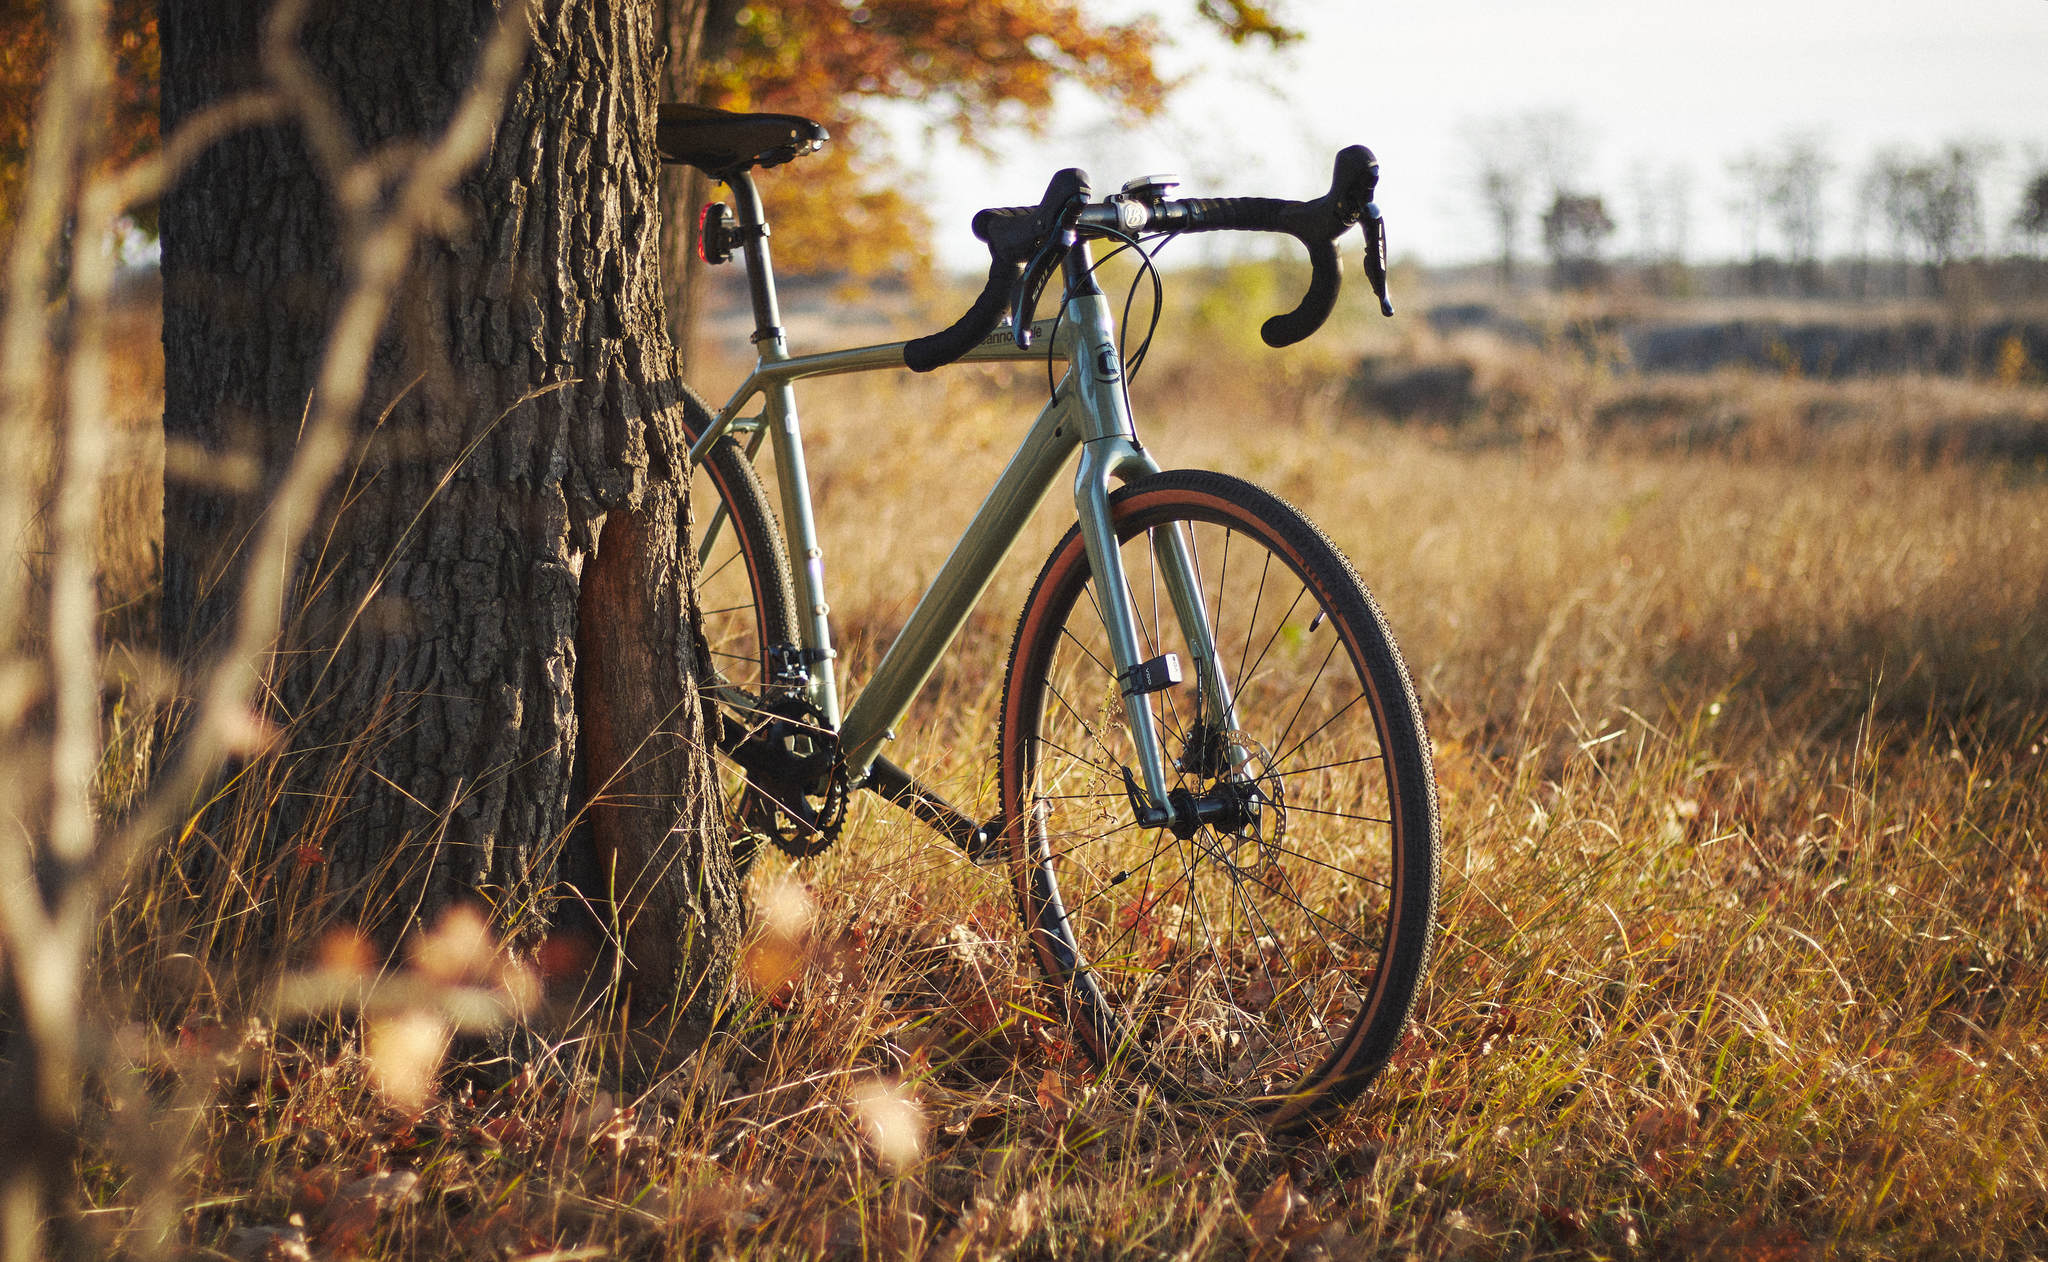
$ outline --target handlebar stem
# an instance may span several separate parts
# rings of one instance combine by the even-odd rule
[[[1077,297],[1101,295],[1103,292],[1094,274],[1094,262],[1088,240],[1078,236],[1067,249],[1062,261],[1064,298],[1070,300]]]

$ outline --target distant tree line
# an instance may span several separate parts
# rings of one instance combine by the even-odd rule
[[[2013,206],[1990,205],[1984,189],[1999,149],[1987,143],[1955,140],[1925,151],[1893,146],[1877,152],[1858,170],[1845,170],[1818,135],[1800,132],[1739,155],[1726,164],[1729,212],[1740,249],[1732,265],[1708,266],[1691,256],[1694,177],[1684,164],[1635,164],[1619,201],[1591,185],[1586,131],[1569,113],[1538,111],[1468,123],[1465,132],[1470,192],[1493,238],[1494,278],[1505,289],[1541,282],[1566,290],[1606,288],[1625,270],[1642,288],[1675,294],[1704,288],[1762,295],[1880,298],[1951,295],[1961,285],[2016,293],[2037,292],[2048,279],[2048,153],[2036,154]],[[1532,272],[1523,253],[1533,231],[1547,266]],[[1630,224],[1633,249],[1617,249],[1622,217]],[[1851,208],[1847,224],[1837,223],[1844,203]]]

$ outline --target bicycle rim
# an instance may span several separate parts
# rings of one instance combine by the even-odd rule
[[[767,676],[766,645],[787,641],[793,619],[787,566],[759,488],[737,450],[727,440],[692,472],[691,493],[692,519],[691,544],[697,555],[696,587],[711,685],[726,704],[741,705],[763,696]]]
[[[697,561],[696,586],[702,636],[700,648],[707,719],[721,751],[730,750],[767,717],[764,708],[772,694],[769,646],[793,641],[794,599],[787,558],[763,489],[739,447],[729,437],[717,443],[692,472],[690,545]],[[758,823],[746,808],[749,790],[745,772],[722,753],[717,764],[727,819],[741,860],[751,860]]]

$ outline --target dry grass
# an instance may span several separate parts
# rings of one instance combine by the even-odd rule
[[[838,850],[797,870],[765,861],[751,983],[711,1048],[650,1085],[628,1067],[632,1044],[557,1010],[537,1018],[516,1076],[479,1046],[420,1108],[391,1105],[347,1029],[280,1019],[231,963],[112,951],[109,1002],[136,1012],[118,1046],[135,1071],[101,1083],[86,1188],[111,1239],[163,1237],[254,1257],[303,1237],[327,1256],[1526,1256],[2029,1256],[2048,1251],[2048,882],[2048,482],[2024,469],[1893,460],[1883,442],[1823,452],[1658,452],[1579,423],[1613,385],[1576,360],[1513,365],[1531,385],[1506,428],[1536,439],[1493,446],[1371,424],[1342,410],[1343,381],[1327,362],[1159,362],[1136,385],[1144,436],[1167,464],[1230,467],[1300,503],[1349,551],[1400,635],[1435,734],[1448,840],[1441,946],[1412,1038],[1368,1098],[1320,1134],[1278,1141],[1172,1107],[1086,1068],[1021,970],[1006,889],[900,817],[863,805]],[[804,397],[835,598],[855,675],[903,618],[1022,424],[984,379],[964,371],[929,382],[829,381]],[[992,808],[992,705],[1010,625],[1057,519],[1046,512],[892,751],[966,805]],[[109,936],[131,946],[169,895],[132,890]],[[1787,383],[1731,376],[1709,387],[1762,409]],[[407,975],[470,989],[424,950]],[[1896,407],[1963,386],[1909,382],[1891,392]],[[930,453],[916,468],[875,458],[903,444]],[[147,595],[141,561],[109,594]],[[330,943],[328,972],[353,967]]]

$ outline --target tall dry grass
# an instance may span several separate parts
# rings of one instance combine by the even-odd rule
[[[1390,427],[1347,411],[1340,358],[1162,357],[1134,387],[1144,437],[1165,464],[1230,468],[1278,490],[1325,525],[1376,591],[1417,677],[1436,741],[1447,841],[1441,947],[1411,1039],[1365,1101],[1316,1134],[1278,1140],[1175,1107],[1085,1065],[1030,983],[1003,882],[879,805],[860,803],[838,849],[803,866],[763,860],[748,984],[710,1048],[651,1085],[628,1070],[633,1043],[562,1011],[536,1020],[515,1064],[462,1045],[456,1069],[406,1095],[378,1077],[396,1045],[284,1017],[266,997],[274,967],[148,948],[173,890],[133,887],[109,924],[104,980],[128,1074],[95,1084],[85,1187],[110,1247],[162,1238],[241,1256],[1017,1256],[2029,1256],[2048,1250],[2048,888],[2042,876],[2048,805],[2048,479],[2022,468],[1894,459],[1883,442],[1837,449],[1663,451],[1572,423],[1612,379],[1589,379],[1584,359],[1517,362],[1529,414],[1502,418],[1508,442]],[[803,395],[836,614],[854,682],[900,623],[1022,428],[1040,373],[967,369],[933,379],[826,381]],[[1007,637],[1038,558],[1063,525],[1055,495],[891,750],[965,806],[992,810],[993,708]],[[445,935],[416,949],[404,977],[519,988]],[[147,563],[108,569],[109,605],[147,601]],[[1762,409],[1789,388],[1780,380],[1727,378],[1715,387]],[[364,963],[330,940],[305,976],[352,976]],[[142,512],[110,533],[146,539]]]

